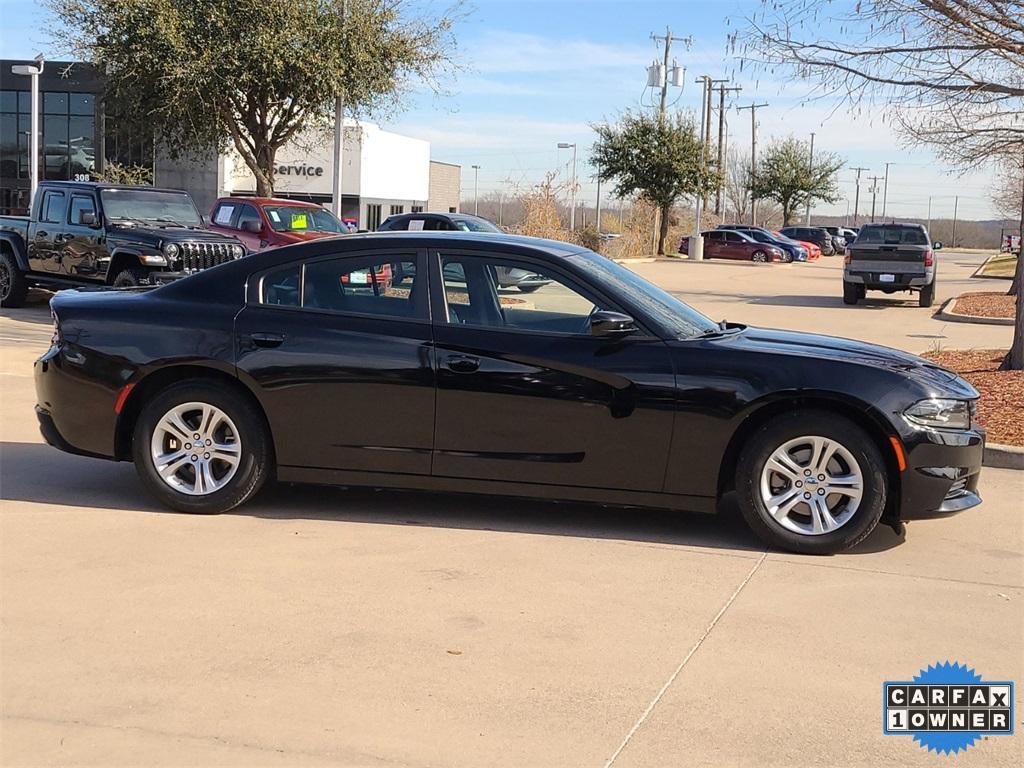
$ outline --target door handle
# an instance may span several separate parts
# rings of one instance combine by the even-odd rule
[[[457,373],[474,373],[480,368],[480,362],[479,358],[465,355],[453,355],[445,358],[445,366],[450,370]]]
[[[249,337],[255,346],[265,348],[274,348],[280,346],[283,342],[285,338],[283,334],[273,333],[256,332],[250,334]]]

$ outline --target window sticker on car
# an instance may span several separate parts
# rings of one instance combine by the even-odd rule
[[[424,228],[425,220],[417,220],[413,219],[408,222],[408,231],[422,231]]]
[[[369,281],[368,271],[364,270],[351,272],[349,281],[351,284],[362,285],[366,285]]]
[[[229,225],[235,207],[231,205],[222,205],[218,210],[215,217],[215,223],[221,225]]]
[[[280,215],[276,210],[272,209],[268,209],[267,212],[269,216],[274,223],[280,223]]]
[[[291,227],[293,229],[308,229],[308,224],[307,216],[304,212],[300,214],[296,213],[292,214]]]

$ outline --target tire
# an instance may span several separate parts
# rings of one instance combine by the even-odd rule
[[[863,286],[856,284],[843,281],[843,303],[849,305],[856,305],[862,296],[862,292]]]
[[[884,510],[888,489],[887,473],[881,454],[869,436],[857,425],[844,417],[826,411],[799,409],[776,417],[761,427],[747,440],[737,463],[735,485],[742,515],[752,531],[769,544],[796,553],[821,555],[839,553],[859,543],[875,529]],[[824,466],[811,462],[812,440],[834,449]],[[777,472],[768,461],[782,452],[790,458],[792,472]],[[775,517],[770,511],[766,499],[777,498]],[[811,513],[813,508],[820,509],[823,504],[829,515]],[[830,484],[831,478],[858,478]],[[806,463],[815,469],[808,478]]]
[[[933,282],[923,287],[919,292],[918,298],[920,307],[930,307],[934,304],[935,284],[934,279]]]
[[[520,285],[516,287],[523,293],[532,293],[538,290],[543,286],[538,285],[534,285],[526,286]]]
[[[766,263],[768,260],[766,253],[762,251],[756,251],[751,255],[751,260],[758,263]]]
[[[23,306],[29,289],[29,284],[13,255],[8,250],[2,250],[0,254],[0,307],[7,308],[17,308]]]
[[[263,420],[254,407],[242,396],[218,383],[200,379],[192,379],[172,385],[151,398],[140,414],[134,430],[132,452],[137,473],[148,490],[163,504],[180,512],[209,514],[225,512],[245,502],[254,496],[272,473],[273,463],[270,438]],[[225,446],[220,453],[227,458],[237,457],[233,471],[231,461],[217,459],[217,451],[189,454],[187,434],[178,439],[179,432],[160,425],[173,411],[186,426],[201,432],[198,420],[209,414],[214,415],[207,439]],[[181,456],[173,463],[180,466],[166,481],[157,469],[154,454]]]
[[[118,273],[112,282],[112,286],[117,288],[134,287],[140,286],[149,282],[148,273],[143,269],[136,267],[125,269]]]

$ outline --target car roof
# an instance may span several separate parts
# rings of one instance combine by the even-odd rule
[[[287,205],[299,207],[316,208],[322,208],[323,206],[312,202],[285,198],[261,197],[239,196],[225,196],[217,199],[215,203],[228,202],[245,202],[260,205],[268,204],[273,205]]]
[[[870,222],[862,225],[862,228],[871,227],[893,227],[904,228],[925,229],[924,225],[917,223],[882,222]]]
[[[96,181],[72,181],[48,180],[40,182],[40,186],[55,186],[79,188],[83,190],[112,189],[143,190],[149,191],[164,192],[183,194],[188,194],[187,191],[179,189],[155,187],[146,185],[133,185],[105,183]]]

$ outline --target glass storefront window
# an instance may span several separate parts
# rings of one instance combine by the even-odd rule
[[[79,93],[70,93],[69,110],[71,115],[94,116],[95,112],[95,97],[93,94]]]
[[[95,123],[93,117],[73,116],[69,120],[69,136],[68,140],[69,150],[70,178],[74,179],[82,175],[88,175],[95,167],[95,145],[94,141]]]
[[[69,94],[58,92],[45,92],[43,95],[43,110],[44,114],[68,114],[68,108]]]
[[[18,95],[16,91],[8,90],[2,90],[0,93],[0,113],[17,112],[17,103]]]

